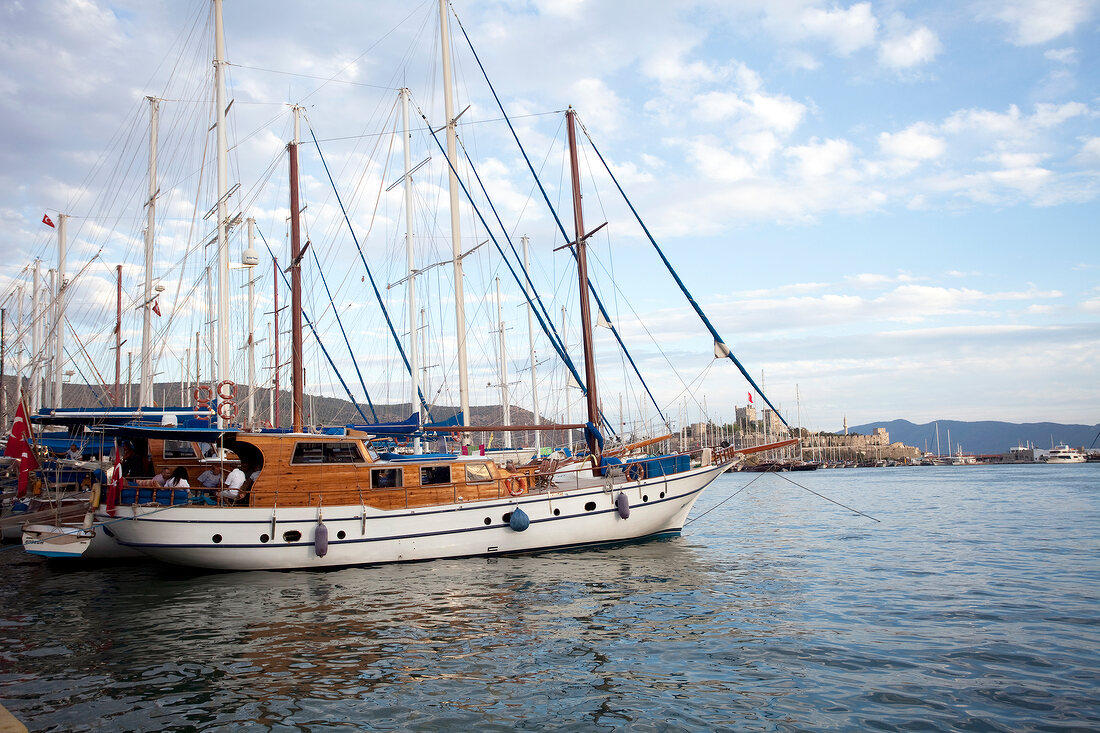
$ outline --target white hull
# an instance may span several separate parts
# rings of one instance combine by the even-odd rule
[[[518,497],[396,511],[385,511],[356,505],[323,507],[323,520],[328,532],[328,553],[319,557],[315,543],[318,526],[318,508],[119,507],[116,516],[131,518],[111,525],[120,542],[156,559],[180,565],[229,570],[311,568],[403,562],[470,556],[506,554],[605,544],[678,533],[699,494],[726,469],[726,465],[714,465],[634,483],[618,479],[610,489],[601,479],[593,487],[526,495]],[[511,528],[508,517],[519,507],[530,517],[530,526],[521,532]],[[617,512],[616,499],[625,493],[630,507],[626,520]]]
[[[1060,464],[1083,463],[1087,460],[1085,455],[1080,451],[1070,448],[1066,444],[1061,444],[1047,455],[1047,464]]]
[[[120,545],[110,533],[101,525],[88,530],[79,524],[55,525],[27,525],[23,528],[22,541],[25,551],[31,554],[49,558],[78,558],[96,560],[138,558],[144,556],[139,551]]]

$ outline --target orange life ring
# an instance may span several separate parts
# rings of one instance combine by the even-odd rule
[[[196,387],[193,392],[193,396],[197,403],[209,403],[213,396],[213,391],[209,385],[202,384]]]
[[[237,387],[236,383],[230,380],[222,380],[217,385],[216,390],[219,400],[226,401],[232,400],[236,397]],[[229,387],[228,392],[227,392],[222,388]]]
[[[522,494],[526,491],[526,479],[521,475],[514,475],[505,478],[505,487],[510,495],[514,496],[518,496]]]
[[[218,404],[217,414],[223,419],[230,420],[236,417],[239,411],[239,407],[235,402],[229,401],[224,401]]]

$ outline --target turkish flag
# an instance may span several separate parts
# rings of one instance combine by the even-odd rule
[[[751,392],[748,392],[748,400],[749,404],[752,404],[753,402],[753,398]]]
[[[19,459],[19,472],[17,488],[17,498],[25,496],[30,472],[38,468],[39,464],[28,440],[30,433],[26,415],[22,401],[20,401],[15,417],[10,435],[5,448],[4,456]]]
[[[152,310],[158,317],[161,316],[161,312],[159,308],[159,301],[155,299],[152,308]]]
[[[114,516],[116,505],[120,499],[123,482],[121,458],[121,452],[116,440],[115,451],[115,459],[113,475],[109,480],[104,503],[104,507],[108,515]]]
[[[56,228],[54,224],[48,215],[49,214],[44,214],[42,222],[52,228]]]

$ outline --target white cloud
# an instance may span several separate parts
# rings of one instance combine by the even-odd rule
[[[870,2],[856,3],[847,9],[837,8],[826,10],[818,8],[809,8],[803,11],[799,19],[801,27],[806,35],[822,39],[831,44],[836,53],[842,56],[847,56],[860,49],[873,45],[878,27],[878,22],[873,15]]]
[[[979,17],[991,17],[1008,25],[1012,31],[1012,42],[1021,46],[1041,44],[1072,32],[1080,25],[1091,18],[1095,5],[1091,0],[1057,0],[1053,2],[1046,0],[996,0],[987,4],[979,13]]]
[[[1068,48],[1050,49],[1044,52],[1044,57],[1055,62],[1066,64],[1073,64],[1077,63],[1077,52],[1075,48],[1067,47]]]
[[[796,173],[804,179],[820,179],[838,174],[846,170],[850,165],[854,152],[852,145],[846,140],[830,139],[820,142],[815,137],[806,145],[789,147],[783,153],[794,160]]]
[[[905,35],[893,37],[882,42],[879,51],[879,57],[881,62],[888,67],[896,69],[906,69],[932,61],[941,50],[942,46],[936,34],[926,27],[922,26]]]
[[[741,181],[754,175],[752,165],[743,157],[734,155],[719,145],[700,140],[690,143],[688,152],[698,171],[708,178],[715,181],[730,182]]]
[[[1079,152],[1074,159],[1076,163],[1087,165],[1095,165],[1100,164],[1100,137],[1093,137],[1085,140]]]
[[[696,118],[704,122],[716,122],[736,119],[741,129],[760,130],[773,130],[781,135],[788,135],[798,127],[804,117],[806,109],[801,103],[784,96],[771,96],[759,93],[753,93],[743,97],[733,93],[723,92],[708,92],[695,97]]]
[[[858,274],[845,276],[845,281],[857,287],[866,288],[873,288],[893,283],[914,281],[913,277],[907,273],[900,273],[896,275],[887,275],[879,273],[862,273]]]
[[[897,133],[881,133],[878,138],[879,146],[883,154],[890,157],[912,160],[929,160],[941,157],[945,151],[946,147],[944,139],[933,134],[934,128],[926,123],[917,123]]]
[[[573,85],[572,92],[579,108],[584,110],[584,116],[586,123],[606,134],[619,130],[621,114],[627,105],[605,82],[596,78],[582,78]]]

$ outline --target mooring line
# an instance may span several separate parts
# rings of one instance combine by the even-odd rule
[[[688,520],[684,525],[685,527],[721,506],[728,501],[735,497],[754,483],[763,474],[761,473],[756,476],[748,483],[740,489],[701,514]]]
[[[822,494],[800,484],[785,476],[778,472],[770,471],[769,473],[773,473],[796,486],[805,490],[817,496],[857,514],[873,520],[873,521],[881,523],[881,520],[832,499]]]
[[[93,522],[92,529],[99,527],[103,527],[123,521],[133,521],[138,518],[132,515],[127,517],[112,517],[110,521],[97,522]],[[164,507],[142,514],[142,518],[174,508],[187,505],[180,504]],[[82,527],[65,531],[54,536],[66,536],[79,534],[87,528]],[[24,545],[20,542],[0,547],[0,552],[12,549],[24,549]],[[61,527],[60,522],[56,526]]]

